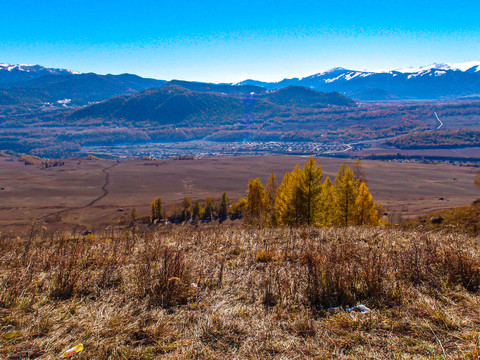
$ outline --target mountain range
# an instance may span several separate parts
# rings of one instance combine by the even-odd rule
[[[221,94],[264,94],[268,92],[293,86],[302,87],[325,93],[335,92],[359,101],[373,101],[427,99],[472,99],[480,97],[480,61],[456,64],[434,64],[418,68],[410,68],[376,72],[351,70],[342,68],[337,68],[302,78],[285,79],[278,82],[265,82],[254,80],[247,80],[234,84],[210,84],[175,80],[168,82],[164,80],[150,79],[130,74],[110,75],[101,75],[93,73],[80,73],[72,70],[49,68],[38,65],[18,65],[0,64],[0,112],[9,113],[43,107],[47,102],[56,106],[82,106],[107,100],[122,95],[131,95],[147,89],[160,88],[166,85],[177,85],[190,91],[207,92]],[[293,103],[298,105],[299,90]],[[286,104],[291,100],[277,98]],[[304,91],[302,95],[309,96],[313,93]],[[282,93],[274,95],[279,97]],[[306,103],[311,104],[307,98]]]
[[[168,81],[146,78],[130,74],[110,75],[101,75],[93,73],[83,73],[62,69],[51,69],[36,65],[11,65],[1,64],[0,69],[0,105],[7,105],[34,108],[39,107],[47,103],[57,104],[59,102],[80,106],[109,99],[119,95],[132,94],[145,89],[163,86]]]
[[[352,70],[341,68],[336,68],[320,73],[302,78],[285,79],[279,82],[264,82],[253,80],[246,80],[237,84],[241,85],[252,85],[259,86],[269,89],[276,89],[294,85],[307,87],[320,91],[336,91],[358,100],[390,100],[413,99],[441,99],[478,97],[480,93],[480,61],[455,64],[434,64],[417,68],[409,68],[377,72]]]

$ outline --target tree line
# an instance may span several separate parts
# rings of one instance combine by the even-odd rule
[[[150,221],[153,223],[164,221],[169,221],[173,223],[188,221],[194,222],[201,221],[209,221],[216,220],[223,221],[228,218],[235,219],[241,218],[243,215],[241,211],[238,207],[237,203],[231,204],[228,196],[225,191],[222,195],[220,202],[216,202],[214,197],[207,197],[203,203],[197,200],[194,203],[190,197],[184,197],[182,204],[178,207],[174,207],[173,213],[168,214],[161,198],[156,198],[151,202]]]
[[[357,160],[353,165],[353,169],[346,165],[342,164],[333,182],[328,177],[324,177],[321,166],[317,165],[315,157],[310,157],[302,169],[298,163],[291,172],[286,172],[280,185],[277,180],[276,175],[272,172],[265,187],[259,178],[251,179],[248,184],[247,196],[231,204],[228,196],[224,191],[220,202],[216,203],[214,197],[209,197],[202,203],[198,200],[194,202],[188,197],[184,198],[183,203],[168,217],[161,198],[157,198],[152,202],[150,220],[155,223],[165,220],[176,222],[188,221],[193,222],[244,218],[245,225],[254,227],[303,226],[344,226],[361,225],[376,226],[380,224],[379,210],[366,184],[361,161]]]
[[[247,225],[259,227],[266,226],[280,226],[284,225],[293,227],[304,226],[340,226],[362,225],[377,226],[380,222],[378,208],[366,184],[360,160],[355,161],[353,171],[347,164],[342,164],[333,182],[328,177],[324,178],[321,166],[316,164],[316,159],[311,156],[302,169],[298,163],[291,172],[286,172],[279,186],[275,174],[271,173],[265,188],[258,178],[250,180],[248,186],[245,211],[245,221]]]

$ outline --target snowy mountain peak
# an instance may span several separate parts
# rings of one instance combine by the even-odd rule
[[[331,75],[339,73],[344,73],[342,72],[350,71],[342,67],[336,67],[331,69],[330,69],[320,73],[313,75],[313,76],[317,77]]]
[[[33,73],[38,73],[43,72],[41,73],[60,74],[81,74],[75,71],[65,69],[55,68],[46,68],[40,65],[24,64],[8,64],[2,63],[4,64],[0,64],[0,70],[12,72],[10,71],[19,71]]]
[[[434,63],[430,65],[420,67],[416,67],[404,68],[394,70],[394,71],[407,74],[420,73],[426,72],[434,70],[453,71],[460,71],[465,72],[470,70],[479,71],[480,69],[480,61],[470,61],[472,62],[456,63]]]

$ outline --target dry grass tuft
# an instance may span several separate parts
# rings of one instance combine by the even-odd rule
[[[0,359],[49,359],[58,357],[61,351],[79,342],[85,345],[84,357],[95,359],[125,359],[318,358],[371,359],[416,358],[479,358],[480,295],[480,239],[449,233],[430,234],[373,228],[323,229],[239,229],[213,226],[202,230],[191,227],[171,227],[155,233],[110,232],[88,236],[31,231],[31,237],[0,238]],[[366,314],[348,312],[344,309],[361,302],[373,310]]]

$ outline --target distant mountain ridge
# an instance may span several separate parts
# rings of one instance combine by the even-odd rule
[[[336,91],[358,100],[387,100],[410,99],[442,99],[478,96],[480,92],[480,60],[466,63],[452,64],[434,64],[417,68],[408,68],[379,72],[350,70],[342,68],[334,68],[327,71],[302,78],[285,79],[279,82],[263,82],[255,80],[245,80],[235,85],[251,85],[263,87],[267,89],[278,89],[294,85],[301,86],[324,92]]]
[[[38,108],[47,102],[55,104],[67,98],[70,105],[86,105],[90,103],[103,101],[119,95],[130,94],[149,88],[161,87],[168,81],[145,78],[130,74],[110,75],[101,75],[93,73],[81,73],[69,70],[48,68],[38,65],[16,65],[0,64],[0,105],[24,108]]]

